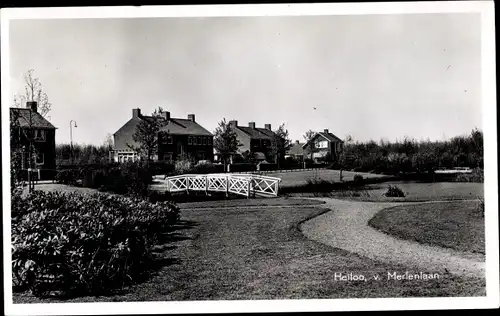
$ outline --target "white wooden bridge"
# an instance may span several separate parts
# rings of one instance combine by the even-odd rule
[[[259,195],[260,196],[277,196],[281,178],[250,174],[185,174],[177,176],[167,177],[163,179],[156,179],[156,182],[164,187],[169,192],[186,192],[189,194],[190,191],[203,191],[207,193],[212,192],[225,192],[227,196],[230,192],[231,193],[248,197]]]

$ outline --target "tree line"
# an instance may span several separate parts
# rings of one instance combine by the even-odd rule
[[[354,142],[351,138],[346,141],[344,145],[344,149],[337,162],[338,166],[347,169],[352,169],[362,172],[385,172],[389,173],[408,172],[423,172],[432,171],[438,169],[449,169],[458,167],[483,168],[484,145],[483,142],[483,132],[475,127],[469,135],[457,136],[445,141],[419,141],[410,138],[406,138],[402,141],[393,142],[383,141]]]

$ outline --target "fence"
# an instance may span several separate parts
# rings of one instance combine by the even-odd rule
[[[248,197],[257,195],[266,196],[278,196],[280,178],[270,177],[260,175],[228,174],[207,174],[203,175],[191,174],[186,174],[177,176],[169,177],[159,181],[165,184],[165,187],[168,192],[186,192],[189,194],[190,191],[203,191],[208,194],[209,191],[216,192],[225,192],[227,196],[230,193],[246,196]]]

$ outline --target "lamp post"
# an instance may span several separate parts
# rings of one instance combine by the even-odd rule
[[[70,142],[71,158],[71,163],[73,164],[74,161],[73,156],[73,150],[72,133],[72,129],[73,125],[76,129],[77,126],[76,121],[72,120],[70,120]]]

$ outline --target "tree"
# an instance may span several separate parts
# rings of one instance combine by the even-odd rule
[[[222,160],[224,164],[224,170],[226,170],[226,166],[231,156],[235,154],[239,146],[243,145],[239,143],[236,132],[232,129],[230,123],[226,122],[225,117],[218,125],[214,132],[214,147]]]
[[[316,132],[312,130],[308,130],[303,136],[304,139],[306,144],[308,144],[307,148],[309,149],[310,155],[310,159],[314,159],[313,158],[314,153],[318,150],[313,142],[311,142],[317,133]]]
[[[44,117],[50,112],[51,108],[51,102],[50,104],[47,94],[43,90],[42,85],[39,79],[33,75],[35,70],[31,69],[26,73],[24,74],[25,90],[25,94],[16,94],[14,97],[14,107],[25,107],[26,102],[33,101],[37,102],[38,106],[38,113]]]
[[[167,122],[161,116],[163,109],[160,107],[152,113],[152,117],[143,117],[141,121],[137,125],[133,135],[132,136],[133,140],[139,145],[137,146],[127,144],[129,148],[135,151],[149,163],[154,155],[158,154],[158,146],[159,134],[161,129]]]
[[[284,157],[287,150],[289,150],[292,144],[291,140],[288,135],[288,130],[285,129],[285,125],[281,124],[274,132],[273,136],[271,140],[271,154],[275,157],[275,161],[279,169],[280,162]]]
[[[106,148],[108,152],[108,158],[111,162],[112,158],[111,155],[111,151],[112,151],[114,146],[114,142],[113,135],[109,133],[108,133],[105,138],[104,142],[103,143],[104,148]]]
[[[20,126],[18,121],[19,117],[19,112],[10,110],[10,115],[10,151],[11,155],[10,159],[11,187],[11,192],[13,192],[18,186],[20,182],[21,176],[22,163],[22,159],[21,140],[20,142],[21,135],[21,131]]]

